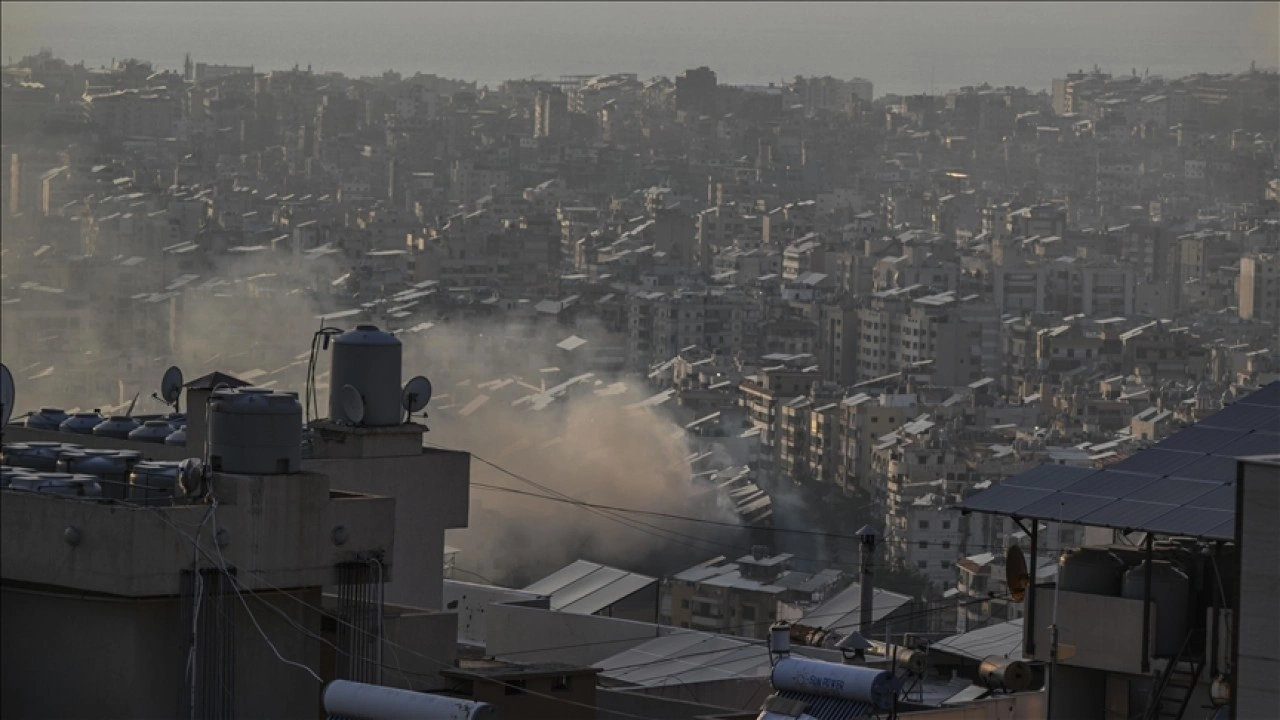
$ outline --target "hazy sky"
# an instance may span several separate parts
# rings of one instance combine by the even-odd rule
[[[729,83],[765,83],[804,74],[868,77],[878,92],[928,92],[932,75],[936,90],[981,82],[1046,87],[1052,77],[1096,63],[1112,73],[1149,70],[1172,77],[1197,71],[1222,72],[1243,70],[1255,59],[1260,67],[1275,67],[1280,57],[1280,3],[809,3],[167,3],[99,3],[3,2],[0,44],[6,62],[48,46],[63,57],[97,66],[119,57],[138,56],[162,68],[180,67],[185,51],[198,61],[252,65],[261,70],[301,65],[353,74],[374,74],[389,68],[408,74],[418,70],[494,84],[508,78],[596,72],[634,72],[645,78],[706,64]]]

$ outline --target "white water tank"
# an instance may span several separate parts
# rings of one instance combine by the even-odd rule
[[[775,690],[786,690],[871,703],[877,709],[889,709],[898,690],[898,682],[889,670],[879,670],[871,668],[802,658],[790,657],[778,661],[772,672],[771,681]]]
[[[402,421],[401,392],[402,344],[398,338],[371,325],[361,325],[334,338],[329,392],[329,419],[336,422],[374,427],[399,425]],[[349,418],[343,402],[343,389],[346,385],[355,388],[363,400],[363,418]]]
[[[259,388],[239,388],[218,391],[214,394],[210,411],[209,460],[214,471],[238,474],[267,475],[296,473],[301,469],[302,408],[295,393]]]

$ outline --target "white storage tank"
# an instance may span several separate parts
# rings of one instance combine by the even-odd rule
[[[59,425],[60,432],[78,434],[92,434],[93,428],[102,423],[106,419],[97,412],[78,412],[71,415]]]
[[[124,440],[128,439],[129,433],[138,428],[140,424],[134,419],[127,416],[112,416],[93,428],[92,435]]]
[[[61,423],[67,420],[68,416],[62,409],[51,407],[42,407],[39,412],[31,414],[26,419],[26,427],[32,429],[54,431],[58,431]]]
[[[178,461],[159,461],[155,462],[140,462],[135,465],[129,475],[128,497],[132,502],[145,505],[168,504],[177,493],[177,483],[180,467]]]
[[[174,427],[166,420],[148,420],[128,434],[128,439],[134,441],[163,444],[168,435],[174,433]]]
[[[374,427],[399,425],[402,421],[401,388],[402,345],[398,338],[371,325],[361,325],[334,338],[330,382],[329,419],[336,422]],[[363,401],[363,418],[349,417],[343,398],[343,388],[349,385],[356,389]]]
[[[267,475],[295,473],[299,471],[301,459],[302,409],[296,393],[275,391],[262,388],[241,388],[232,390],[221,390],[215,393],[210,412],[210,436],[209,462],[214,471],[238,474]]]
[[[878,709],[889,709],[892,705],[893,699],[898,690],[899,683],[890,671],[802,658],[790,657],[779,660],[772,671],[771,680],[773,687],[778,690],[789,690],[870,703]]]

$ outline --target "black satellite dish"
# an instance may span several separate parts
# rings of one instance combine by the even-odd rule
[[[0,427],[7,425],[12,415],[16,394],[16,390],[13,377],[9,369],[4,364],[0,363]]]

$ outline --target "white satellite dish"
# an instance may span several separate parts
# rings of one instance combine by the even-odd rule
[[[172,366],[164,372],[161,384],[161,397],[165,403],[174,406],[176,412],[178,402],[183,384],[183,372],[176,366]]]
[[[359,424],[363,421],[365,412],[365,404],[363,398],[358,390],[354,386],[348,385],[344,385],[340,391],[340,399],[341,407],[347,421],[353,424]]]
[[[7,425],[12,415],[16,392],[13,376],[7,367],[0,362],[0,427]]]
[[[416,376],[406,383],[402,392],[402,407],[411,415],[424,409],[431,399],[432,393],[432,385],[426,377]]]

